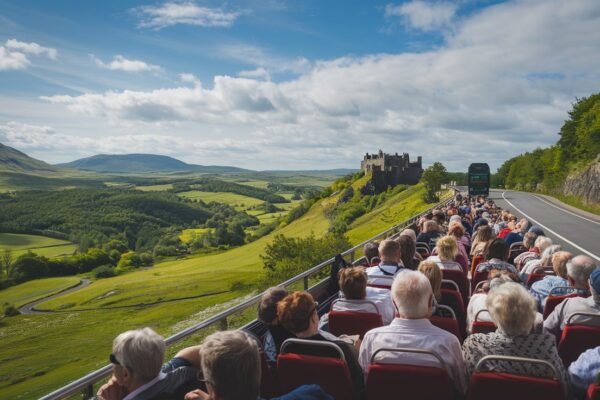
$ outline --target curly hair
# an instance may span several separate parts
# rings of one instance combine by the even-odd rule
[[[279,322],[284,328],[293,333],[297,333],[305,331],[309,328],[312,316],[316,309],[316,304],[311,294],[305,292],[299,291],[288,295],[277,304],[277,315]]]

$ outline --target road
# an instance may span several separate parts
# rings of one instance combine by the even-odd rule
[[[576,255],[586,254],[593,258],[600,263],[600,217],[574,208],[564,204],[555,199],[531,193],[499,190],[492,190],[489,197],[495,201],[498,205],[516,215],[520,218],[525,217],[534,224],[540,226],[548,237],[552,238],[553,242],[561,245],[563,249],[571,252]]]
[[[91,283],[91,279],[83,278],[78,285],[72,287],[59,292],[49,296],[42,298],[19,307],[19,311],[23,314],[46,314],[53,313],[53,311],[39,311],[34,309],[34,307],[41,303],[49,300],[81,289],[87,286]]]

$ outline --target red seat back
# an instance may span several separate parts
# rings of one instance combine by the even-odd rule
[[[566,324],[563,329],[561,338],[558,347],[559,354],[563,362],[564,366],[568,368],[570,364],[574,361],[586,350],[600,346],[600,327],[594,326],[571,324]]]
[[[588,388],[586,400],[600,400],[600,385],[596,384],[591,384]]]
[[[358,312],[354,311],[330,311],[329,316],[329,332],[339,337],[341,334],[354,335],[360,335],[361,340],[363,338],[365,333],[372,329],[383,326],[383,323],[381,315],[376,313]]]
[[[494,322],[488,321],[473,321],[472,326],[472,332],[473,334],[478,333],[483,333],[485,334],[495,332],[497,328]]]
[[[477,256],[476,256],[472,259],[471,266],[471,276],[473,276],[476,268],[479,264],[485,260],[485,257],[481,255]]]
[[[439,328],[449,332],[455,335],[459,340],[462,345],[464,339],[459,327],[458,321],[454,318],[435,316],[431,316],[430,321],[433,325]]]
[[[454,399],[454,392],[453,385],[446,371],[442,368],[395,364],[382,364],[376,363],[370,365],[366,381],[367,400],[396,400],[400,398],[405,399],[430,400],[450,400]]]
[[[488,276],[489,272],[489,271],[486,270],[482,271],[478,271],[476,270],[472,276],[471,283],[471,293],[474,293],[476,287],[478,283],[486,280]]]
[[[564,400],[566,399],[562,385],[558,380],[554,379],[523,376],[505,373],[491,372],[474,372],[471,376],[467,400],[500,400],[533,399],[556,400]]]
[[[577,296],[576,292],[571,294],[560,296],[548,296],[546,300],[546,302],[544,308],[543,318],[546,319],[561,302],[567,298],[576,297],[578,297]]]
[[[442,270],[443,279],[448,280],[454,281],[458,285],[459,291],[463,299],[464,300],[468,299],[469,295],[468,279],[466,275],[463,271],[455,270]]]

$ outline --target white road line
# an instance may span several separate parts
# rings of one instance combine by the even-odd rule
[[[578,214],[556,205],[546,200],[541,197],[537,196],[534,195],[534,197],[543,202],[547,204],[564,212],[580,218],[593,223],[600,225],[600,222],[584,217]]]
[[[579,250],[592,257],[599,261],[600,261],[600,257],[590,252],[571,241],[559,234],[549,228],[538,221],[534,219],[525,213],[508,200],[506,199],[505,194],[507,192],[502,192],[502,197],[508,204],[519,212],[525,217],[534,222],[541,227],[547,231],[553,234],[567,243],[568,243]]]

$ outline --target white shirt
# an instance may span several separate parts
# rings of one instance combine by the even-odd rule
[[[383,263],[377,266],[371,267],[366,269],[368,280],[368,285],[381,285],[391,287],[394,278],[397,274],[409,270],[399,261],[398,266],[391,264],[385,264]]]
[[[472,332],[472,325],[475,319],[476,314],[481,310],[487,310],[486,303],[487,293],[477,293],[472,295],[469,301],[467,309],[467,317],[466,321],[467,325],[467,332],[470,333]],[[492,321],[491,317],[487,311],[485,312],[481,312],[478,317],[478,321]]]
[[[426,259],[426,261],[432,261],[436,263],[441,270],[457,270],[462,272],[463,270],[462,266],[457,262],[453,261],[443,261],[438,257],[440,256],[431,256]]]
[[[372,355],[380,348],[396,348],[400,347],[430,350],[438,354],[447,365],[449,374],[456,387],[461,393],[465,393],[467,381],[466,372],[460,342],[453,334],[432,325],[428,319],[405,319],[395,318],[390,325],[377,328],[366,333],[361,345],[359,357],[359,362],[363,370],[367,374]],[[426,366],[440,367],[439,362],[431,356],[406,353],[384,353],[378,353],[377,360],[389,363],[399,363]]]

